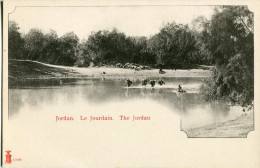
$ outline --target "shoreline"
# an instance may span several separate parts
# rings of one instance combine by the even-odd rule
[[[254,114],[255,113],[251,112],[250,113],[246,113],[242,115],[235,119],[222,122],[215,123],[196,128],[192,128],[185,130],[181,130],[186,133],[189,138],[213,138],[217,137],[224,138],[247,138],[248,133],[252,131],[254,131]]]
[[[137,78],[145,78],[146,76],[137,76],[132,75],[126,76],[122,75],[122,76],[117,75],[103,76],[87,76],[81,75],[83,76],[74,76],[58,77],[60,76],[54,77],[38,77],[32,78],[18,78],[10,76],[9,75],[9,79],[20,80],[46,80],[51,79],[49,80],[60,79],[83,79],[81,78],[88,79],[98,79],[102,78],[113,79],[120,79]],[[146,78],[205,78],[208,76],[150,76]]]
[[[187,69],[189,70],[181,69],[176,70],[172,69],[163,69],[167,73],[159,74],[159,69],[144,70],[136,71],[133,69],[128,69],[112,67],[74,67],[55,65],[43,63],[35,61],[25,60],[9,60],[9,74],[8,78],[13,80],[48,79],[65,79],[72,78],[70,79],[81,78],[132,78],[136,77],[143,78],[167,78],[173,77],[180,78],[191,77],[206,78],[211,74],[211,70],[197,69]]]

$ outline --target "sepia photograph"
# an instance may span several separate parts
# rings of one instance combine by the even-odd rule
[[[9,119],[23,115],[24,107],[37,111],[42,110],[41,106],[56,106],[59,101],[76,109],[75,103],[80,102],[90,103],[94,106],[103,103],[113,103],[118,100],[125,102],[141,101],[145,100],[158,103],[170,108],[172,112],[178,114],[182,121],[180,129],[186,132],[188,137],[246,137],[249,132],[253,130],[254,71],[253,14],[246,6],[217,6],[157,7],[149,13],[143,11],[150,7],[109,7],[92,8],[32,7],[17,8],[13,13],[9,14],[9,55],[8,59],[9,97]],[[194,13],[183,15],[174,15],[181,10],[188,10],[195,7]],[[29,19],[39,14],[43,17],[50,12],[55,12],[52,18]],[[89,23],[89,17],[93,17],[98,11],[103,11],[104,15],[102,15]],[[147,19],[153,16],[157,8],[164,8],[163,12],[156,15],[154,19]],[[61,22],[61,17],[69,13],[70,17],[57,26],[54,22]],[[118,108],[132,109],[131,107],[123,106],[119,103]],[[84,19],[73,22],[73,17],[80,17]],[[50,112],[41,111],[42,116]],[[132,21],[126,23],[124,17]],[[65,114],[64,119],[70,119]],[[28,19],[25,22],[23,15]]]
[[[184,156],[181,151],[192,145],[184,146],[189,140],[220,139],[247,140],[249,132],[255,132],[254,93],[254,11],[247,5],[128,5],[58,6],[16,5],[8,13],[8,54],[6,67],[8,92],[7,107],[4,123],[2,161],[4,167],[82,167],[118,167],[144,167],[177,165],[182,168],[190,164],[181,162],[182,158],[191,157],[192,152]],[[112,152],[118,159],[110,159]],[[174,136],[179,137],[184,140],[174,140]],[[164,156],[176,156],[173,160]],[[153,152],[156,159],[149,157]],[[196,154],[199,149],[194,146]],[[193,166],[198,166],[195,160]]]

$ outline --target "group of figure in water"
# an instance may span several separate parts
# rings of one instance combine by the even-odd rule
[[[149,80],[147,79],[143,80],[142,80],[141,84],[142,82],[142,86],[146,86],[148,83],[152,86],[150,87],[154,87],[156,83],[156,81],[154,80],[147,81]],[[131,80],[127,79],[126,81],[127,87],[130,87],[131,86],[133,82]],[[158,83],[159,85],[163,85],[166,83],[162,80],[159,80]]]
[[[154,87],[156,83],[156,80],[152,80],[148,81],[148,79],[145,79],[141,82],[143,87],[144,85],[145,87],[148,83],[152,86],[150,87]],[[130,87],[131,86],[133,82],[131,80],[127,79],[126,81],[127,87]],[[160,79],[160,81],[159,79],[157,83],[161,86],[166,84],[165,83],[164,81]],[[187,92],[183,90],[181,86],[182,85],[178,85],[178,92]]]

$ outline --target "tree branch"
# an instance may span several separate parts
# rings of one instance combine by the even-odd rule
[[[241,17],[240,15],[239,17],[240,19],[248,31],[252,34],[254,34],[252,32],[245,23]]]

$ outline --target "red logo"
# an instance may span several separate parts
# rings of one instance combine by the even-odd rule
[[[12,151],[8,150],[4,152],[8,153],[6,155],[5,165],[6,164],[11,164],[12,160],[11,157],[13,156],[9,153]]]

